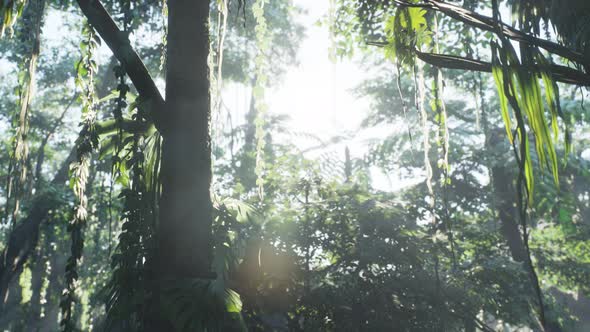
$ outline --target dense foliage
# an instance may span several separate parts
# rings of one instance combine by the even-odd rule
[[[588,85],[590,8],[584,0],[544,1],[332,0],[322,27],[330,32],[330,57],[335,61],[355,61],[369,75],[352,92],[370,104],[357,131],[377,134],[353,154],[341,137],[320,144],[319,154],[302,151],[301,138],[320,141],[269,107],[268,96],[294,67],[307,28],[300,23],[306,9],[291,0],[210,1],[209,25],[194,35],[207,35],[207,84],[208,122],[199,126],[211,132],[211,142],[202,142],[213,160],[203,168],[212,170],[211,201],[187,196],[185,204],[211,204],[211,229],[202,228],[193,251],[162,259],[162,200],[165,185],[163,159],[176,146],[166,145],[178,123],[167,119],[170,94],[159,93],[170,65],[169,34],[168,8],[180,1],[103,0],[104,9],[118,26],[109,34],[110,17],[100,16],[94,1],[15,0],[1,2],[0,88],[0,329],[12,331],[149,331],[161,328],[184,331],[586,331],[590,326],[590,113],[583,104]],[[206,273],[162,274],[163,259],[211,263]],[[247,90],[243,114],[234,109],[226,91]],[[398,179],[396,187],[386,190],[379,173]],[[137,80],[145,72],[149,80]]]

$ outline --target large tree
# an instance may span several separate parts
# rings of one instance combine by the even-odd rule
[[[150,281],[148,286],[133,281],[141,275],[116,272],[131,269],[114,256],[114,278],[108,289],[113,299],[128,298],[141,292],[123,290],[141,288],[154,297],[147,307],[156,311],[160,308],[158,289],[173,285],[176,278],[212,280],[216,275],[210,272],[213,243],[211,238],[212,208],[210,195],[211,163],[209,72],[216,69],[230,80],[250,86],[255,69],[245,59],[257,53],[252,12],[252,8],[260,4],[220,1],[191,7],[192,13],[187,17],[183,2],[166,4],[160,9],[167,14],[168,24],[157,22],[161,15],[153,10],[159,4],[119,1],[80,1],[78,5],[93,29],[85,32],[91,38],[82,43],[96,46],[92,36],[94,30],[107,45],[121,65],[92,68],[92,54],[87,57],[89,67],[82,70],[83,74],[104,72],[105,76],[97,85],[96,94],[102,101],[110,98],[108,94],[113,68],[119,83],[113,119],[84,126],[77,143],[51,183],[55,188],[68,181],[77,182],[76,175],[68,177],[69,165],[88,152],[80,153],[85,144],[93,145],[91,135],[99,135],[101,142],[100,156],[103,160],[113,154],[113,176],[120,185],[128,187],[127,178],[134,178],[128,190],[124,191],[123,228],[125,234],[117,251],[135,257],[135,267],[141,267]],[[9,239],[0,267],[0,289],[3,293],[22,271],[39,242],[39,227],[49,216],[55,204],[38,190],[26,217],[17,221],[15,229],[9,232]],[[267,4],[265,12],[270,40],[275,41],[270,51],[281,56],[272,59],[273,80],[279,76],[285,63],[293,61],[301,33],[301,27],[291,22],[294,9],[286,1]],[[143,29],[147,23],[150,31],[165,31],[164,50],[138,43],[132,48],[128,37],[132,29]],[[161,61],[165,61],[166,101],[161,97],[147,68],[153,73],[157,70],[154,59],[159,57],[162,51]],[[220,62],[210,67],[207,62],[211,45],[217,43],[219,48],[213,56],[220,60],[223,40],[228,46],[222,71]],[[134,84],[131,91],[140,95],[126,112],[126,73]],[[110,312],[119,312],[129,305],[115,300],[106,306]],[[151,164],[141,154],[155,152]],[[30,16],[32,6],[25,6],[24,18]],[[163,222],[155,225],[152,219],[156,217]],[[44,11],[33,11],[35,15],[44,16]],[[196,14],[201,15],[199,23],[193,20]],[[186,51],[187,44],[193,47],[191,54]],[[227,20],[228,13],[234,14],[235,19]],[[5,26],[10,27],[14,22],[10,19]],[[226,29],[232,33],[223,39]],[[7,11],[19,9],[8,5]],[[81,247],[77,246],[76,255],[80,255]],[[44,162],[37,162],[37,168],[41,168]],[[83,53],[90,53],[84,45]],[[142,204],[143,212],[136,208]],[[109,11],[117,18],[112,20]]]
[[[208,24],[210,5],[208,1],[169,1],[168,6],[168,26],[166,60],[166,101],[162,98],[146,67],[130,43],[126,33],[120,30],[100,2],[92,0],[82,0],[77,3],[91,26],[106,43],[120,63],[123,71],[128,74],[143,102],[142,106],[150,110],[148,116],[161,133],[163,138],[161,172],[161,198],[159,204],[159,222],[157,226],[157,256],[152,275],[155,286],[168,279],[196,278],[211,278],[212,232],[212,206],[210,194],[211,172],[210,105],[208,54],[210,45]],[[36,243],[38,224],[47,210],[44,206],[28,216],[38,222],[29,223],[25,221],[20,224],[32,229],[14,233],[4,256],[3,285],[7,285],[15,270],[22,266],[30,250],[21,246],[18,236],[27,236],[25,242]],[[30,4],[11,2],[2,6],[3,13],[19,13],[17,6],[31,8]],[[67,165],[55,177],[54,182],[64,182],[67,171]],[[9,27],[16,21],[7,15],[2,27]],[[84,143],[78,145],[78,159],[81,154],[80,148]],[[34,12],[42,17],[43,9]],[[89,131],[88,126],[81,135]]]

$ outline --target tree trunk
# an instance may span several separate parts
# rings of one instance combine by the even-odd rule
[[[209,72],[208,64],[209,42],[208,20],[209,14],[209,1],[170,0],[168,4],[169,13],[168,23],[167,63],[165,115],[162,122],[163,148],[161,175],[162,191],[158,236],[158,270],[160,278],[201,278],[211,276],[210,267],[212,252],[212,204],[210,194],[210,187],[212,175],[211,164]]]
[[[257,115],[257,110],[256,108],[254,94],[251,92],[250,104],[249,109],[245,117],[244,143],[239,158],[240,165],[236,168],[237,172],[237,177],[242,185],[248,190],[256,187],[256,181],[257,177],[255,172],[256,162],[256,126],[255,122]],[[253,79],[251,85],[255,84]]]
[[[207,278],[212,276],[210,271],[212,252],[212,203],[210,193],[210,187],[212,175],[211,161],[209,69],[208,64],[209,42],[208,20],[209,16],[209,1],[181,0],[169,0],[168,7],[167,64],[165,109],[157,111],[162,115],[159,128],[163,138],[160,178],[162,191],[159,204],[159,223],[156,229],[157,242],[156,265],[152,277],[155,293],[148,312],[154,312],[144,317],[144,324],[148,331],[171,331],[174,324],[159,313],[163,310],[161,287],[182,278]]]
[[[64,239],[59,239],[56,233],[60,227],[49,222],[45,233],[47,237],[46,249],[49,262],[49,273],[47,277],[48,285],[45,296],[47,302],[44,306],[44,316],[40,319],[38,332],[50,332],[59,330],[58,318],[60,313],[60,300],[62,291],[65,285],[64,271],[68,257],[67,249],[69,244],[64,243]],[[55,242],[55,247],[50,246],[51,242]]]
[[[513,259],[518,262],[522,262],[526,260],[527,253],[524,245],[517,221],[519,217],[515,204],[516,198],[516,192],[512,182],[514,178],[514,174],[508,170],[505,166],[495,166],[491,168],[492,180],[497,211],[500,222],[500,230],[505,239]]]
[[[31,288],[32,294],[26,319],[27,324],[32,330],[36,330],[40,319],[42,307],[41,303],[43,282],[45,275],[45,260],[42,246],[38,246],[32,255],[29,265],[31,269]],[[41,239],[41,243],[46,242]]]
[[[33,250],[37,245],[40,224],[46,219],[50,210],[55,206],[51,199],[47,195],[40,193],[33,202],[27,217],[19,223],[11,233],[7,241],[6,247],[0,258],[0,307],[6,299],[8,286],[11,280],[20,273],[24,264]],[[63,163],[52,181],[51,185],[61,185],[65,183],[68,178],[69,170],[69,165],[74,158],[75,154],[75,148]]]
[[[511,255],[514,260],[518,262],[522,262],[526,260],[527,254],[518,224],[518,211],[516,205],[516,190],[513,183],[515,176],[507,165],[507,161],[502,156],[497,154],[498,148],[506,138],[501,128],[489,127],[485,108],[482,112],[482,122],[485,139],[485,149],[489,155],[500,162],[492,163],[488,162],[487,166],[490,173],[490,178],[493,191],[493,204],[500,222],[500,230],[505,240]],[[481,106],[486,105],[482,97]]]

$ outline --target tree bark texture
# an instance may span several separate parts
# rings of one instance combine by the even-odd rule
[[[210,187],[212,175],[211,162],[209,70],[208,66],[209,40],[208,20],[209,16],[209,1],[179,0],[169,0],[167,53],[166,98],[161,125],[163,140],[161,174],[162,193],[160,207],[158,238],[159,272],[161,278],[201,278],[209,276],[212,252],[212,205],[210,193]]]

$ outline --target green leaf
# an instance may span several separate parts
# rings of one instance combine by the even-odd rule
[[[508,138],[511,144],[513,143],[513,139],[511,118],[508,107],[508,99],[504,91],[504,86],[503,88],[504,81],[502,69],[498,62],[497,53],[493,51],[492,56],[492,71],[498,92],[502,118],[504,122]]]

